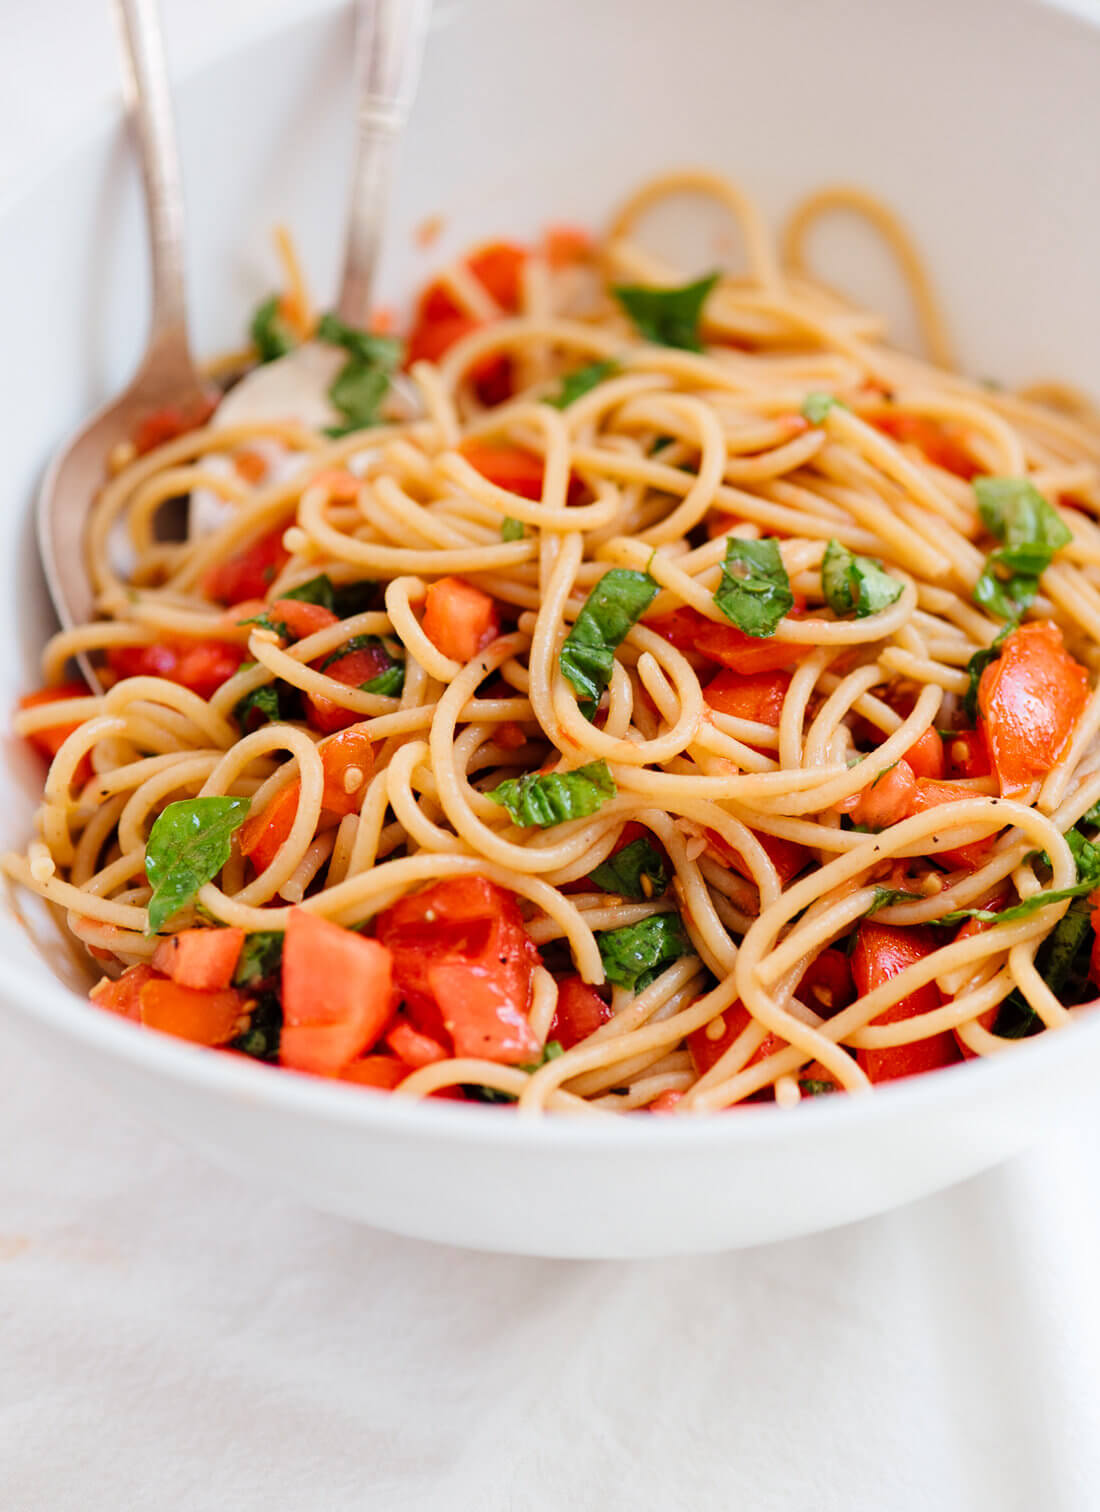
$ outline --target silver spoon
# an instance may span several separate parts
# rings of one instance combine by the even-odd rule
[[[44,478],[37,500],[37,533],[48,589],[62,625],[71,629],[94,616],[94,600],[85,549],[88,516],[104,477],[106,460],[118,443],[130,440],[143,418],[169,404],[187,411],[201,407],[210,395],[191,356],[186,327],[186,303],[183,272],[183,206],[170,94],[156,0],[114,0],[123,40],[126,103],[142,169],[152,265],[152,315],[148,346],[133,380],[123,393],[92,415],[54,456]],[[102,687],[87,655],[75,658],[94,691]]]
[[[366,320],[388,202],[393,157],[415,97],[432,0],[356,0],[355,74],[358,104],[357,133],[343,271],[335,313],[348,325],[361,329]],[[284,357],[256,368],[228,393],[213,419],[216,426],[290,418],[316,428],[338,423],[341,417],[329,401],[328,390],[348,355],[333,345],[310,340]],[[415,391],[402,379],[395,380],[399,398],[417,409]],[[201,530],[204,523],[193,516],[193,529]]]

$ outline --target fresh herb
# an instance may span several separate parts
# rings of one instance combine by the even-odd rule
[[[279,295],[272,295],[261,303],[255,312],[250,325],[250,336],[261,363],[270,362],[288,354],[297,344],[297,339],[292,329],[281,313]]]
[[[276,983],[280,977],[284,939],[283,931],[257,931],[247,935],[237,965],[233,979],[234,986],[254,990]]]
[[[834,1082],[810,1078],[798,1080],[798,1085],[803,1096],[814,1096],[830,1094],[840,1091],[839,1086]]]
[[[648,900],[661,895],[667,890],[668,872],[661,854],[647,837],[639,837],[609,857],[589,874],[591,882],[604,892],[636,900]]]
[[[801,406],[801,413],[804,418],[813,425],[818,426],[822,425],[831,409],[838,405],[842,406],[842,402],[830,394],[819,390],[808,393]]]
[[[323,658],[318,670],[325,672],[332,665],[359,651],[381,648],[385,651],[385,643],[380,637],[368,634],[354,635]]]
[[[148,934],[156,934],[169,918],[192,899],[201,887],[216,876],[230,856],[232,835],[247,817],[250,805],[247,797],[209,796],[170,803],[160,814],[152,826],[146,846],[145,871],[153,891],[148,907]]]
[[[953,911],[935,922],[942,924],[953,923],[966,918],[976,918],[984,922],[998,924],[1012,922],[1028,917],[1040,909],[1065,900],[1086,896],[1100,885],[1100,848],[1074,827],[1064,835],[1075,861],[1078,880],[1073,886],[1060,889],[1042,889],[1016,904],[999,912],[988,909],[970,908]]]
[[[512,1103],[516,1101],[515,1095],[479,1084],[463,1084],[463,1092],[472,1100],[492,1104]],[[520,1064],[517,1069],[531,1074],[545,1064],[560,1057],[564,1052],[562,1045],[555,1039],[545,1044],[537,1062]]]
[[[858,619],[883,611],[898,600],[903,590],[902,582],[886,572],[880,563],[871,558],[853,554],[832,538],[826,546],[821,573],[824,596],[829,607],[839,616],[853,612]]]
[[[980,477],[973,484],[981,517],[989,533],[1005,544],[990,554],[973,592],[975,601],[994,614],[1009,621],[1018,620],[1038,591],[1039,579],[1057,551],[1074,539],[1056,512],[1030,482],[1022,478]]]
[[[485,795],[507,809],[516,825],[523,827],[537,826],[547,828],[595,813],[618,792],[606,761],[599,760],[568,772],[544,774],[532,773],[516,779],[508,779]]]
[[[1090,955],[1094,936],[1091,924],[1091,909],[1085,900],[1075,900],[1036,953],[1035,967],[1052,992],[1067,1006],[1080,1001],[1094,990],[1089,981]],[[1045,1025],[1017,987],[1001,1004],[992,1031],[1000,1038],[1016,1039],[1028,1037],[1041,1031]]]
[[[266,722],[278,722],[283,719],[280,704],[280,694],[277,683],[266,683],[244,695],[234,707],[234,717],[243,731],[250,732]]]
[[[358,580],[343,584],[333,584],[333,611],[339,619],[345,619],[377,607],[382,602],[378,584],[372,580]]]
[[[693,351],[702,351],[699,327],[704,303],[721,275],[716,271],[703,278],[680,287],[660,288],[637,285],[614,285],[612,291],[642,337],[655,344]]]
[[[642,990],[665,969],[683,956],[692,952],[693,948],[678,913],[653,914],[633,924],[609,931],[597,932],[596,937],[607,980],[637,992]]]
[[[250,1016],[248,1027],[230,1043],[230,1048],[263,1062],[274,1063],[278,1062],[283,1018],[282,1008],[278,997],[273,992],[266,992],[259,999]]]
[[[1006,637],[1016,628],[1015,622],[1004,626],[989,647],[981,649],[973,654],[968,661],[966,669],[969,677],[969,686],[963,700],[964,712],[972,725],[977,717],[977,703],[979,686],[982,674],[987,666],[999,657]]]
[[[344,418],[342,424],[329,428],[328,434],[336,436],[344,435],[377,423],[379,407],[389,388],[390,376],[401,360],[402,345],[392,338],[375,335],[348,325],[330,312],[320,320],[317,333],[319,340],[345,348],[350,357],[330,386],[327,397]]]
[[[562,411],[604,381],[620,372],[618,364],[610,360],[593,362],[574,371],[563,378],[557,394],[546,397],[545,402]]]
[[[269,610],[265,609],[261,614],[236,622],[240,626],[255,626],[272,632],[285,641],[289,641],[294,638],[285,622],[272,619]]]
[[[359,690],[386,696],[397,696],[403,691],[405,676],[405,664],[400,661],[391,661],[390,665],[367,681],[359,684]],[[332,665],[339,662],[357,651],[381,648],[388,658],[390,654],[384,642],[380,637],[370,635],[356,635],[330,653],[323,659],[318,670],[324,672]]]
[[[745,539],[731,536],[727,540],[721,581],[713,599],[720,610],[737,628],[750,635],[763,638],[773,635],[779,622],[795,606],[788,575],[782,561],[778,541],[773,538]]]
[[[581,709],[590,715],[595,709],[610,680],[617,648],[651,603],[658,592],[658,585],[648,574],[624,568],[612,568],[593,588],[563,644],[559,659],[560,670],[582,700]]]
[[[506,543],[514,542],[523,539],[525,532],[524,523],[510,516],[505,516],[502,521],[500,531],[502,541]]]
[[[902,889],[893,889],[876,886],[873,901],[863,917],[871,917],[881,909],[908,902],[925,901],[924,895]]]
[[[1077,823],[1086,823],[1095,826],[1100,826],[1100,801],[1091,807],[1081,818]]]
[[[662,451],[672,446],[676,443],[676,437],[669,435],[658,435],[654,439],[649,448],[648,455],[652,457],[658,454]]]
[[[397,697],[403,692],[405,678],[405,665],[401,662],[396,662],[362,685],[360,690],[380,696]]]
[[[334,607],[334,592],[333,585],[327,574],[321,574],[294,588],[280,593],[281,598],[304,602],[321,606],[332,612]]]

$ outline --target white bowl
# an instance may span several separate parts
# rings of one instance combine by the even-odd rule
[[[1100,307],[1095,272],[1100,245],[1100,31],[1030,0],[944,0],[918,7],[826,0],[733,6],[726,0],[476,0],[440,7],[394,208],[382,297],[400,297],[449,252],[489,233],[526,234],[554,219],[598,223],[617,196],[653,170],[690,161],[714,165],[739,179],[776,214],[821,181],[854,181],[878,191],[907,215],[932,261],[969,368],[1011,380],[1053,374],[1100,389]],[[481,1248],[560,1256],[638,1256],[743,1246],[851,1221],[945,1186],[1014,1153],[1097,1083],[1100,1022],[1085,1023],[997,1057],[854,1099],[823,1099],[789,1113],[762,1105],[702,1120],[526,1121],[500,1109],[403,1102],[282,1072],[175,1042],[96,1011],[58,979],[74,980],[56,942],[40,949],[24,921],[0,916],[4,1004],[45,1049],[246,1177],[326,1209],[407,1234]],[[101,119],[0,213],[0,276],[8,373],[3,454],[7,497],[0,519],[0,701],[6,707],[35,680],[37,652],[52,625],[31,540],[30,497],[49,452],[80,418],[128,377],[145,331],[147,278],[135,169],[118,119]],[[195,340],[203,352],[234,344],[252,304],[274,279],[267,233],[281,219],[296,229],[317,288],[334,287],[349,149],[349,17],[333,7],[254,42],[180,83],[178,103],[188,197]],[[9,736],[0,768],[0,839],[23,845],[42,774],[33,756]],[[892,300],[880,258],[830,237],[830,256],[846,261],[847,282],[881,305]],[[434,212],[447,218],[442,243],[417,249],[412,229]]]

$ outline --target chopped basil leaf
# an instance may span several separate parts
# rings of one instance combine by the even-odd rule
[[[721,275],[716,271],[696,281],[679,287],[660,288],[637,285],[614,285],[612,291],[642,337],[655,344],[693,351],[702,351],[699,327],[704,302]]]
[[[834,539],[827,543],[821,570],[823,592],[828,605],[838,616],[854,612],[858,619],[883,611],[898,600],[903,590],[902,582],[886,572],[880,563],[869,557],[854,555]]]
[[[381,599],[377,583],[372,580],[360,580],[342,584],[333,584],[333,612],[341,619],[345,619],[379,606]]]
[[[386,650],[384,641],[378,636],[364,634],[353,636],[324,657],[318,670],[325,672],[330,666],[357,651],[379,648]]]
[[[589,880],[604,892],[636,900],[648,900],[661,895],[667,890],[668,873],[661,854],[647,837],[639,837],[609,857],[589,874]]]
[[[405,679],[405,663],[397,662],[360,686],[362,691],[383,696],[397,697],[403,692]]]
[[[617,648],[651,603],[658,592],[658,585],[648,574],[624,568],[612,568],[593,588],[563,644],[559,659],[560,670],[589,709],[593,712],[609,682]]]
[[[283,592],[279,597],[314,604],[333,611],[334,606],[334,592],[333,585],[327,574],[321,574],[294,588]]]
[[[558,409],[564,409],[607,379],[619,373],[619,364],[610,360],[593,362],[565,376],[557,393],[546,397],[545,402]]]
[[[893,889],[881,887],[876,887],[873,901],[863,917],[871,917],[881,909],[903,903],[917,901],[925,901],[924,895],[901,889]]]
[[[255,626],[272,632],[285,641],[290,641],[294,638],[285,622],[271,619],[270,612],[266,610],[259,615],[237,622],[241,626]]]
[[[230,856],[232,835],[248,816],[250,800],[242,797],[212,796],[169,803],[152,825],[146,847],[145,870],[153,891],[148,907],[148,934],[155,934],[170,917],[191,900],[202,886],[216,876]]]
[[[808,1078],[798,1080],[798,1085],[803,1096],[813,1096],[831,1094],[840,1091],[840,1087],[834,1082],[817,1079]]]
[[[634,924],[595,934],[607,980],[639,992],[670,965],[683,956],[694,951],[678,913],[653,914]]]
[[[1100,826],[1100,801],[1091,807],[1081,818],[1078,823],[1087,823],[1096,826]]]
[[[1075,859],[1078,881],[1074,886],[1060,889],[1042,889],[1021,902],[999,912],[987,909],[975,908],[960,909],[944,916],[936,922],[943,924],[973,917],[985,922],[997,924],[1011,922],[1028,917],[1040,909],[1065,900],[1086,896],[1100,885],[1100,847],[1087,839],[1080,831],[1075,828],[1066,833],[1065,839]]]
[[[606,761],[599,760],[568,772],[544,774],[532,773],[517,779],[508,779],[486,794],[492,801],[506,808],[517,826],[546,828],[595,813],[618,792]]]
[[[1089,961],[1094,934],[1091,925],[1091,908],[1084,900],[1075,900],[1037,952],[1035,965],[1040,975],[1054,994],[1068,1007],[1095,993],[1089,978]],[[1041,1031],[1045,1026],[1018,987],[1001,1003],[992,1032],[1000,1038],[1016,1039],[1028,1037]]]
[[[654,456],[676,443],[676,437],[669,435],[660,435],[655,437],[649,448],[649,455]]]
[[[254,990],[277,983],[280,978],[284,937],[283,931],[257,931],[247,935],[232,979],[235,986]]]
[[[833,396],[820,390],[808,393],[801,406],[801,415],[813,425],[820,426],[832,408],[842,403]]]
[[[293,331],[280,312],[280,299],[278,295],[272,295],[258,306],[250,324],[250,336],[262,364],[270,362],[288,354],[297,344],[297,339]]]
[[[492,1104],[511,1103],[517,1101],[513,1094],[479,1084],[464,1084],[462,1091],[472,1100]],[[543,1065],[560,1057],[565,1052],[559,1041],[553,1040],[546,1043],[537,1062],[520,1064],[516,1068],[531,1074]]]
[[[283,1018],[283,1010],[279,999],[274,992],[265,992],[258,1000],[250,1016],[248,1027],[231,1042],[229,1047],[252,1058],[271,1064],[278,1064]]]
[[[713,599],[725,616],[740,630],[755,637],[773,636],[779,621],[795,606],[788,575],[782,561],[778,541],[773,538],[745,539],[731,536],[727,540],[721,581]]]
[[[349,354],[349,359],[329,387],[328,396],[332,404],[343,415],[343,423],[328,429],[330,435],[339,436],[376,424],[378,420],[378,409],[388,390],[391,373],[401,360],[402,344],[392,338],[376,335],[351,327],[331,313],[326,313],[318,324],[317,339],[344,348]]]
[[[972,594],[976,602],[1005,620],[1017,620],[1035,597],[1041,575],[1057,551],[1074,539],[1056,512],[1029,481],[1021,478],[979,477],[973,484],[981,517],[989,533],[1005,544],[990,555]]]
[[[266,683],[246,694],[239,700],[234,709],[234,716],[243,731],[250,732],[266,722],[279,722],[283,717],[280,707],[280,693],[276,683]]]
[[[976,720],[978,691],[982,674],[987,666],[999,657],[1005,639],[1016,627],[1014,622],[1003,627],[989,647],[977,651],[970,657],[966,669],[970,680],[968,689],[963,701],[964,712],[972,724]]]
[[[506,516],[502,521],[500,533],[502,541],[506,543],[517,541],[523,539],[525,532],[525,528],[522,522],[510,516]]]

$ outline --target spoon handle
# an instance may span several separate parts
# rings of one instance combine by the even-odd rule
[[[396,146],[415,97],[432,0],[358,0],[356,7],[355,73],[358,105],[357,134],[344,264],[337,313],[348,324],[360,326],[365,323],[388,199],[389,177]]]
[[[144,186],[152,268],[152,313],[150,349],[174,347],[188,367],[190,363],[186,331],[186,304],[183,249],[183,207],[181,181],[170,90],[157,0],[115,0],[115,13],[120,27],[124,57],[124,87],[127,107],[140,158]]]

